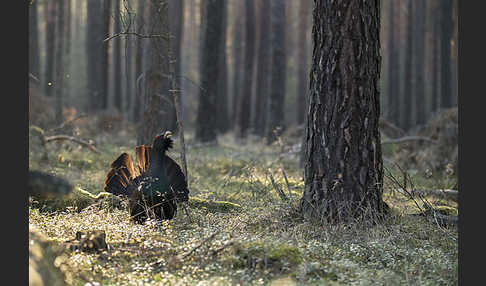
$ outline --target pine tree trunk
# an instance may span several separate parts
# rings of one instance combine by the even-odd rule
[[[413,18],[412,1],[416,0],[407,0],[407,12],[407,33],[406,37],[405,60],[404,88],[403,120],[402,126],[405,130],[409,130],[412,126],[412,104],[413,90],[412,68],[413,52],[412,46],[413,32]]]
[[[297,90],[296,94],[298,94],[297,104],[296,121],[298,125],[303,124],[306,115],[305,112],[307,99],[308,73],[307,62],[308,58],[307,54],[308,50],[307,39],[307,27],[308,19],[309,1],[301,1],[300,4],[299,27],[298,38],[299,36],[298,56],[297,54],[298,62],[298,79]]]
[[[114,77],[113,76],[114,84],[114,106],[119,112],[123,112],[123,105],[122,82],[121,47],[121,40],[120,36],[115,38],[111,39],[113,46],[113,55]],[[114,12],[113,10],[114,23],[113,34],[117,34],[121,31],[120,20],[120,0],[114,0]]]
[[[64,80],[64,88],[66,101],[69,100],[70,90],[71,68],[71,33],[71,20],[72,16],[71,9],[71,0],[65,0],[65,29],[64,34],[65,32],[64,41],[64,71],[65,75]]]
[[[432,13],[433,21],[433,44],[432,83],[432,100],[431,108],[432,112],[437,111],[439,106],[439,97],[441,89],[440,80],[440,64],[441,52],[440,48],[441,36],[441,15],[436,11],[440,11],[440,4],[442,0],[435,0],[433,6],[434,8]]]
[[[102,46],[101,69],[101,74],[99,75],[101,78],[101,109],[105,110],[108,108],[109,90],[109,56],[108,52],[109,48],[109,42],[104,42],[102,41],[110,36],[111,10],[111,4],[112,0],[103,0],[103,15],[102,22],[103,24],[101,32],[102,33],[101,40],[98,44]]]
[[[35,76],[40,80],[40,58],[39,41],[38,18],[38,8],[37,1],[33,1],[29,6],[29,72]]]
[[[256,93],[256,106],[253,126],[255,127],[255,134],[256,134],[262,137],[265,135],[265,129],[268,112],[268,101],[270,90],[270,80],[271,68],[270,64],[271,56],[270,33],[270,0],[261,0],[262,5],[260,11],[259,30],[260,28],[257,55],[257,67],[256,86],[257,84]]]
[[[441,86],[442,90],[441,95],[441,108],[449,108],[453,106],[452,102],[451,69],[451,49],[452,27],[452,0],[442,0],[440,14],[441,12],[441,26],[442,30],[441,41]]]
[[[425,124],[426,115],[425,84],[424,80],[425,54],[425,15],[426,9],[425,0],[414,0],[414,7],[415,5],[414,11],[416,19],[414,24],[416,28],[414,34],[415,38],[414,41],[415,49],[414,47],[415,59],[415,91],[414,96],[416,100],[415,102],[416,112],[416,124],[421,125]]]
[[[393,123],[398,125],[400,120],[399,103],[399,48],[398,50],[399,42],[399,31],[400,25],[399,14],[399,5],[394,5],[397,3],[391,0],[389,3],[389,12],[388,19],[389,23],[388,30],[389,31],[388,38],[388,55],[389,59],[388,66],[388,79],[389,79],[387,92],[388,106],[388,119]]]
[[[271,40],[272,50],[271,65],[272,67],[270,83],[271,87],[269,103],[269,111],[266,130],[267,143],[270,144],[274,142],[284,129],[284,106],[286,77],[286,62],[285,39],[285,27],[286,23],[285,19],[286,3],[285,1],[271,1]]]
[[[229,130],[228,113],[228,87],[227,80],[228,82],[227,69],[226,42],[227,38],[226,34],[227,18],[227,4],[225,0],[223,3],[223,23],[220,42],[220,53],[218,65],[219,65],[219,77],[217,81],[218,82],[217,101],[217,126],[215,126],[220,133],[224,133]]]
[[[217,95],[218,85],[217,80],[219,77],[219,65],[218,65],[220,54],[223,19],[224,0],[206,0],[203,16],[204,20],[202,40],[202,55],[200,68],[201,84],[201,88],[196,123],[196,140],[203,142],[210,142],[216,140],[216,119],[215,114],[217,111]]]
[[[101,82],[102,68],[101,64],[102,50],[102,34],[99,32],[102,27],[102,7],[99,0],[87,0],[87,33],[86,37],[87,59],[87,80],[89,99],[89,106],[88,110],[90,113],[99,110],[101,107],[101,95],[102,91]]]
[[[52,96],[54,93],[54,88],[53,84],[55,79],[55,53],[56,34],[55,27],[56,29],[57,9],[58,1],[45,1],[46,9],[46,16],[47,20],[46,29],[46,52],[45,77],[45,84],[44,88],[46,96]]]
[[[239,98],[239,107],[237,111],[237,137],[246,139],[250,123],[251,113],[252,81],[253,79],[254,54],[255,44],[255,17],[254,0],[245,1],[245,41],[244,58],[243,81],[242,93]]]
[[[235,130],[237,127],[237,117],[239,106],[240,98],[242,95],[242,79],[243,75],[242,66],[241,61],[242,63],[243,37],[243,21],[244,17],[237,12],[241,11],[242,5],[245,1],[235,1],[233,5],[235,6],[236,10],[233,14],[235,19],[233,34],[233,42],[232,40],[233,49],[232,53],[234,62],[233,69],[232,92],[232,114],[231,118],[232,126]]]
[[[64,22],[64,0],[57,0],[57,26],[56,47],[55,52],[56,58],[55,63],[56,61],[56,81],[54,82],[54,86],[56,93],[55,109],[56,111],[56,120],[57,124],[61,124],[63,120],[63,116],[62,112],[63,106],[63,91],[64,65],[63,60],[64,46],[63,48],[64,40],[64,34],[65,29]]]
[[[383,170],[379,128],[380,104],[379,83],[381,63],[379,34],[380,28],[380,7],[378,0],[365,2],[352,0],[340,1],[324,0],[315,2],[313,13],[313,49],[310,86],[310,97],[306,128],[305,175],[305,188],[300,203],[300,209],[306,217],[321,220],[325,219],[344,222],[360,218],[372,218],[384,212],[385,205],[382,200],[383,182]]]
[[[169,18],[170,22],[169,23],[171,34],[174,37],[171,41],[171,48],[173,52],[175,63],[174,62],[175,73],[175,77],[176,85],[180,90],[181,84],[181,46],[183,37],[184,9],[184,0],[180,0],[178,1],[169,1]],[[177,118],[175,109],[171,107],[170,114],[171,117],[170,122],[170,130],[175,132],[177,129]],[[181,89],[179,92],[179,96],[183,95],[182,94]],[[175,99],[171,98],[172,102]]]
[[[169,128],[167,112],[169,107],[173,107],[173,103],[168,100],[170,83],[167,75],[169,75],[169,60],[168,56],[169,50],[168,42],[166,38],[158,37],[150,38],[150,62],[151,66],[147,72],[145,80],[145,96],[146,98],[144,106],[143,123],[139,129],[138,144],[150,145],[157,134]],[[169,35],[168,10],[168,4],[166,1],[154,0],[150,0],[150,25],[149,33],[152,35]]]
[[[142,92],[143,88],[142,89],[141,82],[142,78],[144,57],[143,58],[144,48],[144,39],[137,38],[136,42],[137,44],[136,48],[135,79],[135,87],[136,91],[134,99],[133,114],[134,122],[138,123],[141,118],[141,114],[143,109],[143,100],[144,96]],[[139,0],[137,6],[137,12],[136,25],[137,33],[142,34],[144,25],[145,13],[146,0]]]

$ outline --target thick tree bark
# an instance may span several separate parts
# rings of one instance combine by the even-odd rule
[[[426,108],[424,73],[425,69],[425,17],[426,9],[425,0],[414,0],[414,11],[416,19],[414,24],[416,28],[414,34],[415,37],[414,42],[414,47],[415,59],[414,63],[415,67],[415,90],[414,94],[416,111],[416,124],[421,125],[425,124],[426,116]]]
[[[202,57],[200,67],[201,89],[196,124],[196,139],[201,142],[210,142],[216,140],[216,118],[215,114],[217,111],[217,95],[218,85],[217,80],[219,77],[219,67],[218,63],[221,52],[221,42],[223,19],[224,0],[204,0],[205,5],[203,18],[205,18],[203,28]]]
[[[310,1],[301,1],[300,4],[299,22],[298,49],[298,79],[297,90],[296,94],[298,94],[297,104],[296,121],[298,125],[303,124],[306,115],[305,112],[307,99],[308,73],[308,67],[307,63],[308,59],[308,44],[307,33],[308,13]]]
[[[250,126],[251,110],[252,87],[253,77],[254,56],[255,44],[255,15],[254,0],[245,1],[245,40],[244,59],[243,82],[242,92],[239,98],[239,107],[237,111],[237,137],[242,138],[246,138]]]
[[[63,59],[64,47],[63,48],[64,40],[64,34],[65,29],[64,24],[65,24],[64,19],[64,6],[65,0],[55,0],[58,2],[57,7],[57,26],[56,47],[55,52],[56,58],[55,63],[56,61],[56,81],[54,82],[54,86],[56,93],[55,109],[56,119],[57,124],[61,124],[63,120],[62,108],[63,108],[63,97],[64,67]]]
[[[154,37],[150,39],[150,69],[146,72],[145,85],[145,100],[143,117],[143,121],[139,129],[138,144],[143,144],[150,145],[157,134],[169,128],[167,112],[169,107],[173,107],[173,102],[167,99],[170,97],[169,90],[170,84],[168,74],[169,76],[169,44],[166,37]],[[166,1],[154,0],[150,0],[150,15],[149,34],[155,35],[169,36],[168,9],[168,4]]]
[[[379,1],[357,1],[353,0],[341,1],[324,0],[315,2],[313,13],[313,41],[314,45],[310,78],[310,99],[307,117],[306,138],[305,188],[299,207],[305,216],[319,220],[342,221],[346,222],[361,218],[374,218],[382,213],[386,207],[382,199],[383,183],[383,170],[380,134],[378,128],[380,109],[379,81],[381,64],[379,30],[380,32],[380,8]]]
[[[255,134],[263,137],[265,134],[265,129],[268,112],[268,102],[270,90],[270,78],[271,68],[270,64],[271,56],[270,33],[270,0],[262,0],[261,4],[259,26],[260,31],[258,44],[257,55],[256,86],[257,84],[256,93],[255,113],[253,126],[255,127]]]
[[[47,21],[46,26],[46,51],[45,78],[45,84],[44,89],[46,96],[52,96],[54,93],[54,88],[53,84],[55,76],[55,52],[56,34],[55,27],[56,29],[57,9],[58,1],[46,1],[45,4]]]
[[[87,59],[87,80],[89,99],[89,106],[88,111],[91,112],[98,111],[101,107],[102,90],[101,81],[102,68],[101,64],[102,52],[102,35],[100,31],[102,28],[102,6],[99,0],[87,0],[87,33],[86,37]]]
[[[112,39],[113,45],[113,51],[114,81],[114,105],[117,110],[121,112],[123,111],[123,103],[122,84],[121,49],[121,37],[117,37]],[[120,0],[114,0],[114,9],[113,13],[114,21],[114,25],[113,34],[117,34],[121,31],[120,20],[121,15],[120,14]]]
[[[286,23],[285,19],[286,3],[285,1],[271,1],[271,38],[272,52],[271,63],[272,69],[270,83],[271,87],[269,103],[269,112],[267,122],[266,131],[267,143],[269,144],[273,143],[284,129],[284,106],[286,77],[286,62],[285,39],[285,27]]]
[[[412,99],[414,95],[412,72],[413,48],[412,44],[414,19],[413,16],[412,2],[417,0],[407,0],[407,12],[407,28],[405,58],[404,88],[403,120],[402,125],[404,129],[408,131],[412,126]]]
[[[452,94],[451,77],[451,49],[452,27],[452,0],[441,0],[441,26],[442,30],[441,41],[441,85],[442,89],[441,94],[441,108],[449,108],[453,106]]]
[[[29,6],[29,72],[31,73],[39,79],[40,79],[40,58],[39,41],[38,18],[38,8],[37,1],[33,1]]]

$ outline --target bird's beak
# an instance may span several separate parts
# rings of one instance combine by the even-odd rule
[[[166,139],[167,138],[171,138],[172,136],[172,132],[170,131],[166,131],[165,134]]]

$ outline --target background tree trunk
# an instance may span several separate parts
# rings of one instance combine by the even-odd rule
[[[388,55],[389,59],[388,66],[388,87],[387,91],[388,107],[388,119],[394,124],[398,125],[400,120],[399,103],[399,47],[399,39],[400,17],[399,5],[395,5],[396,1],[389,1],[388,30],[389,31],[388,38]]]
[[[174,64],[175,72],[175,76],[176,86],[180,89],[179,96],[183,95],[182,94],[181,85],[181,65],[182,61],[181,52],[181,46],[183,37],[184,9],[184,0],[179,0],[177,1],[169,1],[169,26],[172,36],[174,37],[171,41],[171,48],[173,52],[175,62]],[[177,130],[177,121],[175,109],[171,107],[170,117],[171,115],[170,124],[171,124],[169,128],[174,132],[178,131]],[[170,99],[173,101],[173,98]]]
[[[308,67],[307,62],[308,58],[307,54],[308,50],[307,39],[307,27],[308,19],[309,1],[300,1],[300,7],[298,41],[298,56],[297,54],[298,62],[298,73],[297,77],[298,79],[297,90],[296,94],[298,95],[297,104],[297,116],[296,121],[298,125],[303,125],[306,114],[305,112],[307,99],[306,93],[308,84]]]
[[[431,109],[433,113],[438,110],[439,103],[440,97],[439,97],[441,89],[440,80],[440,63],[441,53],[440,46],[441,38],[441,13],[439,13],[441,4],[440,4],[442,0],[435,0],[433,5],[434,9],[433,9],[431,17],[433,18],[433,39],[432,78],[432,100]]]
[[[142,78],[144,57],[143,58],[144,46],[144,39],[137,38],[136,43],[137,43],[136,50],[135,76],[136,86],[136,93],[134,98],[134,102],[133,111],[134,122],[138,123],[141,118],[141,114],[143,109],[143,98],[141,82]],[[137,6],[137,12],[136,25],[137,33],[141,34],[143,33],[146,5],[146,0],[139,0]]]
[[[168,56],[169,50],[168,42],[166,38],[158,37],[152,37],[150,40],[150,69],[146,72],[145,85],[145,102],[144,106],[143,123],[139,129],[138,144],[150,145],[157,134],[169,128],[167,112],[169,104],[173,104],[168,100],[169,96],[169,81],[167,75],[169,75],[169,60]],[[150,28],[149,33],[152,35],[161,35],[165,37],[169,36],[168,9],[168,4],[166,1],[154,0],[150,0]]]
[[[101,77],[101,109],[105,110],[108,108],[109,90],[109,53],[108,55],[109,45],[110,41],[106,42],[102,41],[110,36],[111,10],[111,4],[112,0],[103,0],[103,20],[101,42],[97,43],[102,46],[101,67],[101,74],[97,75]]]
[[[227,3],[225,0],[223,3],[223,22],[220,42],[221,48],[220,46],[219,66],[219,70],[218,89],[216,98],[217,108],[217,120],[215,128],[221,133],[224,133],[229,130],[228,113],[228,94],[227,56],[226,52],[227,30]]]
[[[237,117],[239,106],[240,98],[242,95],[242,84],[243,72],[241,66],[242,59],[243,55],[242,51],[243,49],[243,23],[244,17],[238,13],[234,17],[235,19],[233,35],[233,57],[234,63],[233,68],[232,105],[232,127],[237,130]],[[236,11],[241,11],[244,1],[237,1],[233,3],[236,7]]]
[[[44,90],[46,96],[52,96],[54,92],[54,86],[53,86],[55,75],[55,61],[56,29],[57,9],[58,1],[45,1],[46,9],[46,16],[47,20],[46,27],[46,52],[45,77],[45,81]]]
[[[201,89],[196,124],[196,140],[203,142],[216,141],[216,128],[215,115],[217,111],[217,95],[218,85],[217,80],[219,77],[219,60],[220,54],[223,19],[224,0],[205,0],[205,14],[201,17],[205,18],[203,28],[202,57],[200,67]]]
[[[316,1],[313,14],[313,36],[314,44],[311,73],[309,110],[307,115],[305,181],[304,193],[300,203],[301,210],[306,216],[317,219],[327,218],[332,221],[344,221],[364,217],[372,217],[383,212],[384,204],[382,200],[383,182],[383,172],[380,134],[378,128],[380,109],[379,82],[381,65],[379,32],[380,28],[380,12],[379,1],[370,1],[364,2],[352,0],[342,1]]]
[[[64,88],[66,101],[70,100],[70,90],[71,68],[71,36],[72,38],[71,27],[72,16],[71,9],[71,0],[65,0],[65,9],[64,13],[65,17],[64,24],[65,22],[64,39],[64,74],[65,72],[64,81]]]
[[[88,111],[93,112],[99,110],[101,107],[101,98],[102,88],[100,75],[102,71],[101,61],[102,55],[102,35],[100,31],[102,28],[102,20],[101,22],[102,14],[102,7],[100,1],[96,0],[87,0],[87,33],[86,37],[87,49],[87,80],[89,99],[89,106]]]
[[[245,40],[244,59],[243,82],[242,92],[239,98],[239,107],[237,110],[237,137],[242,138],[246,138],[249,127],[251,115],[251,104],[252,90],[253,72],[254,60],[255,38],[255,15],[254,0],[247,0],[245,3]]]
[[[63,121],[63,98],[64,66],[63,58],[64,48],[63,46],[64,42],[65,29],[64,22],[64,9],[65,0],[57,0],[57,14],[56,12],[57,20],[57,31],[55,52],[56,58],[55,62],[56,64],[56,81],[54,82],[54,86],[56,93],[55,109],[56,119],[57,124],[61,124]]]
[[[451,49],[452,27],[452,0],[442,0],[441,3],[441,59],[441,105],[440,103],[441,108],[449,108],[453,106],[452,101],[451,70]]]
[[[271,37],[272,53],[271,64],[272,68],[271,77],[271,87],[269,103],[269,112],[267,122],[266,135],[268,144],[273,143],[284,129],[284,106],[286,79],[286,62],[285,39],[285,19],[286,1],[271,1]]]
[[[407,32],[406,36],[405,59],[404,90],[403,121],[402,125],[404,129],[408,131],[412,126],[412,99],[414,95],[412,72],[413,48],[412,50],[413,32],[413,16],[412,1],[416,0],[408,0],[407,3]]]
[[[425,0],[414,0],[414,7],[415,19],[414,24],[416,28],[414,34],[415,37],[414,42],[414,47],[415,59],[414,63],[415,69],[415,90],[414,94],[416,111],[416,124],[421,125],[425,124],[426,118],[426,101],[424,77],[425,57],[425,17],[426,9]]]
[[[255,128],[254,133],[262,137],[265,135],[265,129],[268,112],[268,101],[270,90],[270,79],[271,67],[270,63],[271,57],[270,32],[270,0],[261,0],[261,4],[259,26],[260,31],[259,36],[257,54],[256,87],[256,102],[254,121],[253,125]]]
[[[40,79],[40,55],[39,40],[38,17],[38,4],[37,6],[38,1],[33,1],[29,6],[29,72],[31,73],[39,79]]]
[[[123,112],[123,105],[122,82],[122,77],[121,54],[121,37],[117,37],[109,40],[113,42],[113,57],[114,75],[113,79],[114,89],[114,106],[119,112]],[[114,0],[114,9],[113,13],[114,21],[113,34],[121,32],[120,17],[121,17],[120,0]]]

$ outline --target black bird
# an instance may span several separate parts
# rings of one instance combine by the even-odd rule
[[[104,190],[113,194],[128,197],[130,214],[131,218],[135,221],[141,223],[149,217],[153,217],[157,219],[171,219],[175,216],[177,209],[177,203],[188,201],[188,196],[189,192],[185,176],[176,162],[166,155],[166,151],[173,147],[172,133],[169,130],[155,137],[151,146],[140,145],[136,147],[136,153],[137,163],[135,168],[129,155],[126,153],[121,154],[110,166],[111,168],[106,177]]]

